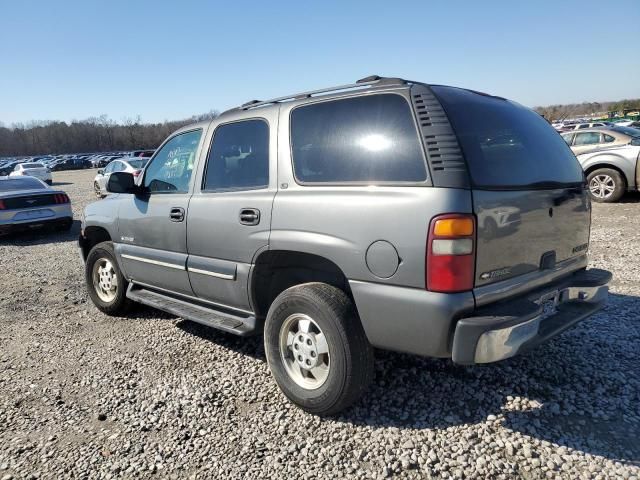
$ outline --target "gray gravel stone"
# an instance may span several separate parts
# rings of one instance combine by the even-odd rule
[[[640,197],[636,195],[617,205],[593,205],[591,265],[614,271],[610,302],[603,311],[527,355],[496,364],[476,367],[456,367],[448,361],[377,351],[376,380],[362,402],[334,418],[320,419],[295,409],[278,390],[268,371],[260,338],[241,339],[202,327],[151,309],[136,308],[125,318],[110,318],[98,312],[88,300],[76,245],[78,226],[70,233],[35,234],[0,240],[0,392],[0,477],[56,479],[77,478],[319,478],[630,478],[639,478],[640,378],[637,356],[640,330]],[[91,183],[95,170],[54,173],[54,180],[71,196],[76,220],[85,204],[92,201]]]

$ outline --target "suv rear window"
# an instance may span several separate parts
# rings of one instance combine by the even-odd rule
[[[440,101],[452,125],[462,149],[467,163],[473,186],[477,188],[495,189],[506,188],[546,188],[555,184],[581,184],[583,180],[583,171],[566,142],[539,114],[507,100],[453,87],[433,86],[432,90]]]
[[[291,137],[295,178],[302,183],[365,183],[388,182],[423,182],[427,178],[425,161],[410,106],[404,98],[395,94],[381,94],[330,101],[298,107],[291,113]]]

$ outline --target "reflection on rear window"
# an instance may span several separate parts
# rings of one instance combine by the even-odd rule
[[[476,188],[521,187],[541,182],[579,183],[583,182],[583,172],[575,157],[562,137],[538,114],[524,107],[506,100],[452,87],[434,86],[433,90],[445,109],[462,148],[469,170],[473,184]]]
[[[26,164],[22,164],[22,166],[24,169],[37,168],[44,168],[42,164],[38,163],[24,163]]]
[[[6,179],[0,179],[0,192],[5,192],[17,190],[37,189],[41,189],[48,188],[43,183],[34,178],[10,178]]]

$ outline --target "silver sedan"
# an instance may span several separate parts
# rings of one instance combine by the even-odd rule
[[[0,177],[0,235],[20,231],[41,227],[52,226],[61,230],[69,230],[73,223],[73,215],[69,198],[64,191],[53,189],[40,180],[33,177]]]
[[[112,172],[127,172],[132,173],[135,177],[139,176],[149,159],[148,158],[128,157],[126,158],[119,158],[112,161],[103,169],[98,170],[97,174],[94,179],[94,191],[97,197],[101,198],[107,195],[106,185]]]

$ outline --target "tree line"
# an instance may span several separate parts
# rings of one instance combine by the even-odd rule
[[[170,133],[183,126],[197,121],[211,119],[218,116],[218,112],[213,110],[208,113],[177,121],[167,121],[160,123],[142,123],[139,117],[118,123],[104,115],[70,123],[59,121],[36,121],[25,124],[15,124],[5,128],[0,122],[0,157],[71,153],[83,153],[145,149],[155,149]]]
[[[640,110],[640,99],[626,99],[621,101],[609,102],[585,102],[578,104],[563,104],[540,107],[535,107],[535,110],[549,120],[562,120],[570,118],[589,116],[600,114],[604,115],[608,112],[622,112],[629,109]]]

